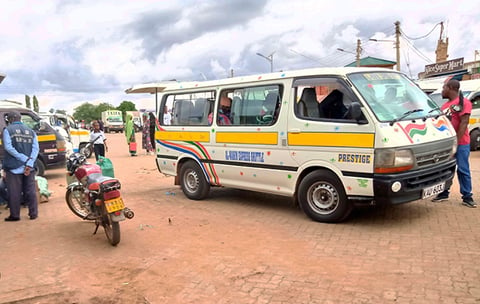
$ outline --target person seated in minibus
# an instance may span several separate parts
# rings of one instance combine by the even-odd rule
[[[220,100],[220,105],[218,111],[217,120],[217,124],[220,125],[232,125],[230,116],[232,100],[228,97],[226,96],[222,96]],[[213,120],[213,113],[210,113],[208,117],[209,124],[211,124]]]

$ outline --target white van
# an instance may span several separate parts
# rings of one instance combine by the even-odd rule
[[[326,68],[283,72],[192,83],[172,82],[141,85],[128,89],[127,93],[159,93],[160,110],[166,105],[173,110],[172,125],[159,125],[155,135],[157,164],[159,171],[167,175],[173,175],[187,197],[197,200],[206,198],[211,186],[222,186],[276,194],[293,197],[310,219],[323,222],[336,222],[344,220],[356,205],[399,204],[430,197],[442,191],[451,184],[455,169],[456,136],[453,127],[434,102],[405,75],[388,69],[358,68]],[[231,109],[221,108],[219,100],[225,96],[231,99]],[[163,111],[158,111],[158,122],[163,123]],[[223,125],[218,122],[226,122],[225,115],[229,116],[230,123]]]
[[[53,127],[62,134],[71,144],[72,152],[79,152],[90,142],[89,130],[80,128],[71,115],[58,113],[40,112],[39,116],[45,120]],[[90,157],[91,152],[86,152],[87,157]],[[66,135],[63,135],[63,131]]]
[[[476,79],[474,80],[468,80],[460,81],[460,89],[463,93],[464,97],[468,98],[472,103],[472,111],[469,122],[470,142],[471,150],[474,151],[480,149],[480,79]],[[443,99],[441,95],[442,90],[442,86],[430,95],[430,96],[440,107],[447,99]]]

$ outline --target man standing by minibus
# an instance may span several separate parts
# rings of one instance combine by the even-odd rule
[[[470,136],[468,130],[468,124],[472,108],[472,104],[468,99],[464,98],[461,92],[459,94],[460,85],[459,80],[452,79],[443,85],[442,93],[442,97],[449,100],[443,104],[441,108],[450,118],[457,135],[457,151],[455,155],[457,168],[457,175],[460,187],[460,192],[462,195],[462,204],[471,208],[476,208],[477,206],[473,199],[471,176],[469,165],[470,145]],[[449,189],[445,189],[442,193],[439,194],[431,201],[436,202],[447,200],[449,196]]]
[[[12,111],[7,115],[8,125],[3,132],[3,141],[5,152],[3,167],[6,173],[6,181],[8,196],[8,204],[10,212],[9,217],[5,218],[5,221],[19,221],[21,204],[23,201],[27,204],[29,211],[29,217],[32,221],[38,217],[38,203],[36,190],[35,173],[34,164],[37,158],[39,150],[38,140],[35,132],[21,122],[21,114],[16,111]]]

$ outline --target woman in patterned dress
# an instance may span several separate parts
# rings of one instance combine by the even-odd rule
[[[149,127],[150,125],[150,121],[147,113],[145,111],[142,115],[143,120],[142,137],[142,147],[147,155],[151,155],[150,154],[151,151],[153,154],[153,150],[150,137],[150,131]]]

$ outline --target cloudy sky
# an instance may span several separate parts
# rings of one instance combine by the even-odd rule
[[[395,38],[395,20],[401,22],[401,70],[415,79],[424,66],[435,62],[435,48],[440,35],[440,22],[444,22],[444,32],[449,39],[449,59],[464,57],[465,62],[473,61],[475,49],[480,50],[480,2],[467,0],[448,1],[444,0],[365,1],[349,0],[326,1],[312,0],[297,1],[283,0],[171,0],[167,1],[151,0],[0,0],[0,74],[7,74],[0,86],[0,98],[25,102],[24,95],[37,96],[42,112],[52,108],[70,111],[84,102],[96,103],[105,102],[118,106],[124,99],[138,103],[137,109],[154,109],[153,97],[143,94],[124,94],[126,89],[136,84],[174,79],[184,81],[226,78],[232,71],[235,76],[270,72],[270,61],[255,54],[272,55],[274,71],[316,67],[341,66],[354,62],[357,40],[361,39],[362,57],[370,56],[395,61],[396,55],[393,43],[368,41],[372,38],[390,40]]]

